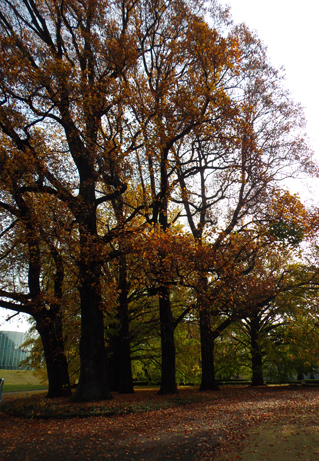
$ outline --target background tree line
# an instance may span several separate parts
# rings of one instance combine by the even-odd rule
[[[280,329],[279,325],[292,320],[285,310],[293,306],[292,298],[316,286],[316,261],[307,266],[296,265],[301,241],[313,241],[317,228],[316,210],[307,210],[297,197],[281,187],[284,180],[300,174],[318,174],[305,140],[302,109],[292,101],[284,87],[282,74],[271,66],[262,43],[243,25],[232,25],[228,12],[214,2],[147,0],[64,1],[1,0],[0,23],[0,155],[1,271],[0,306],[32,315],[42,342],[49,382],[49,396],[70,394],[68,357],[80,356],[80,373],[75,400],[85,401],[111,398],[110,390],[133,392],[131,358],[146,357],[161,368],[161,393],[176,393],[176,337],[185,334],[185,327],[199,331],[201,358],[201,389],[216,389],[214,346],[233,323],[237,327],[239,343],[247,332],[257,370],[263,357],[262,333]],[[307,301],[299,302],[307,310]],[[277,328],[264,327],[267,322]]]

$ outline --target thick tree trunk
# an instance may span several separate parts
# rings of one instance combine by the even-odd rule
[[[264,385],[263,370],[263,355],[260,347],[259,340],[259,324],[258,319],[252,319],[250,323],[251,352],[252,374],[252,386]]]
[[[106,367],[107,373],[107,381],[111,390],[124,394],[134,393],[134,392],[131,368],[130,347],[130,342],[126,340],[126,338],[121,337],[119,331],[119,335],[114,336],[111,340],[110,353],[110,357],[108,358]]]
[[[263,373],[262,364],[262,356],[259,351],[252,348],[252,386],[255,386],[264,385]]]
[[[80,354],[81,368],[79,381],[74,400],[80,402],[112,399],[112,396],[109,391],[107,384],[105,365],[105,354],[104,333],[103,314],[100,305],[100,298],[93,281],[89,284],[83,284],[80,291],[81,299],[81,325]]]
[[[161,339],[162,359],[161,382],[161,386],[158,394],[172,394],[177,393],[176,374],[175,354],[174,331],[174,326],[169,295],[169,289],[166,287],[161,287],[159,290],[160,323],[161,327]]]
[[[118,287],[120,292],[118,300],[118,307],[115,324],[112,327],[118,331],[109,338],[108,356],[106,365],[107,375],[107,381],[109,386],[112,391],[116,391],[122,394],[134,393],[132,374],[131,361],[130,339],[129,324],[128,297],[126,259],[125,255],[122,255],[119,260],[119,274]]]
[[[123,324],[118,328],[118,333],[111,337],[109,341],[109,345],[107,353],[108,356],[106,361],[107,381],[109,387],[111,391],[119,392],[121,394],[130,394],[134,393],[132,373],[130,339],[128,335],[128,324]],[[114,328],[118,327],[117,324]]]
[[[112,398],[107,383],[105,365],[105,356],[104,329],[103,313],[101,307],[100,283],[101,265],[99,255],[93,241],[91,246],[88,241],[85,242],[81,241],[82,253],[79,265],[82,284],[80,288],[81,320],[80,359],[81,366],[79,382],[77,388],[74,400],[79,402],[105,400]]]
[[[112,397],[107,385],[106,371],[105,366],[106,360],[104,337],[104,323],[101,299],[101,270],[103,263],[103,253],[97,231],[97,220],[95,204],[95,189],[93,163],[82,159],[80,174],[80,192],[81,200],[77,214],[77,219],[79,224],[80,242],[80,253],[78,263],[81,284],[79,288],[80,297],[81,315],[80,360],[81,365],[80,376],[74,400],[81,402],[111,399]]]
[[[170,289],[166,286],[163,285],[158,289],[160,318],[161,344],[162,359],[161,376],[161,386],[158,394],[173,394],[177,393],[176,374],[176,360],[175,353],[174,330],[174,325],[170,299]],[[168,187],[167,160],[168,150],[164,151],[161,161],[161,196],[159,212],[159,223],[163,232],[165,232],[168,228]]]
[[[109,349],[109,355],[106,366],[108,383],[111,385],[111,389],[123,394],[130,393],[134,393],[131,364],[130,338],[129,327],[128,296],[127,269],[127,264],[125,252],[125,248],[120,237],[118,244],[120,255],[118,263],[118,287],[119,293],[115,324],[113,327],[117,330],[116,334],[109,338],[110,342]],[[125,219],[123,196],[120,195],[112,200],[113,208],[119,225],[124,227]]]
[[[208,390],[219,390],[219,387],[217,383],[215,378],[214,361],[214,338],[210,323],[210,315],[205,306],[201,306],[199,311],[200,317],[200,331],[201,347],[202,369],[202,377],[200,389],[201,391]]]
[[[67,397],[71,396],[71,391],[68,372],[68,367],[66,357],[64,351],[62,332],[62,325],[59,318],[53,320],[48,316],[50,315],[44,316],[42,310],[37,317],[36,315],[36,327],[42,341],[46,364],[48,377],[49,388],[47,396],[49,398],[62,397]]]

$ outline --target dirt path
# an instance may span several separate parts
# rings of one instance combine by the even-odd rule
[[[0,411],[0,459],[4,461],[67,460],[102,460],[159,461],[170,460],[193,461],[215,460],[222,461],[235,460],[258,461],[270,459],[278,461],[297,461],[319,461],[319,389],[262,388],[258,389],[242,388],[240,389],[226,389],[219,392],[205,393],[203,401],[184,406],[121,416],[78,418],[62,420],[29,420],[6,415]],[[129,399],[148,399],[150,395],[142,395],[137,393]]]

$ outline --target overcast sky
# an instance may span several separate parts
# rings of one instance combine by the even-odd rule
[[[269,0],[265,1],[251,0],[220,0],[221,5],[230,5],[233,19],[237,23],[245,22],[249,28],[256,31],[259,37],[267,47],[270,60],[277,68],[283,66],[286,71],[287,88],[291,91],[294,100],[301,103],[304,107],[307,120],[307,131],[318,160],[319,158],[319,134],[318,123],[319,93],[318,89],[319,79],[319,66],[318,62],[319,46],[318,20],[319,4],[316,0]]]
[[[294,100],[301,103],[304,107],[307,122],[307,132],[316,157],[319,162],[319,129],[318,125],[319,97],[319,34],[318,30],[319,4],[316,0],[265,0],[261,1],[255,0],[220,0],[221,5],[230,5],[233,18],[236,23],[245,22],[249,28],[256,31],[259,37],[268,48],[268,54],[272,63],[278,68],[282,66],[286,69],[286,86],[290,90]],[[29,328],[26,322],[13,320],[9,323],[4,321],[7,311],[0,308],[0,330],[24,331]],[[295,191],[312,198],[314,202],[319,203],[319,181],[309,181],[307,185],[298,185]]]

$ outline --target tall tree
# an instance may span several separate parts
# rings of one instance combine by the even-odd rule
[[[235,60],[237,51],[236,42],[231,37],[227,40],[222,38],[217,31],[210,28],[204,19],[205,10],[200,2],[155,2],[145,1],[141,10],[137,29],[142,58],[133,78],[133,87],[131,97],[131,107],[141,132],[140,137],[144,147],[138,151],[137,162],[144,191],[145,203],[148,203],[149,214],[145,217],[152,226],[159,226],[165,233],[174,220],[170,214],[172,194],[176,186],[176,153],[183,141],[188,142],[190,134],[207,130],[213,119],[219,117],[213,112],[224,113],[229,105],[221,83],[223,70]],[[168,284],[158,287],[159,306],[161,326],[162,364],[162,372],[161,393],[176,392],[175,365],[174,326]],[[162,259],[167,259],[164,251]]]
[[[212,120],[211,130],[200,131],[186,143],[180,145],[177,154],[177,173],[180,186],[180,195],[175,197],[176,201],[183,203],[186,216],[194,237],[200,246],[205,241],[213,248],[211,266],[206,261],[203,265],[198,306],[201,318],[202,351],[203,357],[203,389],[217,388],[214,380],[212,338],[210,315],[208,311],[209,297],[202,288],[209,285],[205,280],[208,273],[218,280],[222,277],[224,266],[223,258],[218,256],[230,245],[233,236],[250,228],[257,222],[268,220],[269,225],[274,222],[269,209],[279,181],[294,174],[296,166],[306,171],[311,167],[310,153],[303,139],[303,116],[299,106],[293,103],[282,87],[282,76],[269,63],[264,49],[260,41],[243,26],[234,27],[233,34],[238,38],[238,66],[229,67],[225,87],[225,93],[233,103],[224,116],[224,124],[220,124],[220,114],[217,109]],[[228,261],[227,268],[236,274],[236,267],[231,268]],[[238,246],[238,255],[242,255],[244,251]],[[234,265],[238,258],[233,257]],[[236,255],[236,248],[231,251]]]
[[[137,55],[128,26],[135,2],[73,1],[67,2],[50,0],[46,2],[23,0],[12,4],[9,0],[3,0],[0,17],[1,51],[1,128],[3,133],[32,164],[38,175],[38,181],[31,186],[33,192],[55,197],[66,205],[76,219],[74,236],[78,238],[78,248],[74,256],[78,267],[82,325],[80,346],[81,364],[81,373],[76,395],[77,400],[93,400],[111,397],[106,384],[104,343],[100,280],[104,256],[104,245],[112,238],[112,234],[100,235],[97,228],[97,210],[104,203],[121,194],[127,188],[122,177],[123,158],[125,154],[122,126],[124,115],[121,105],[123,75]]]
[[[12,146],[7,145],[7,150],[2,152],[0,181],[1,185],[0,211],[3,229],[0,236],[1,255],[0,260],[1,281],[0,292],[0,306],[14,311],[28,313],[34,317],[36,324],[36,328],[41,338],[47,369],[49,386],[48,397],[66,396],[71,394],[67,362],[64,349],[63,330],[63,308],[66,265],[63,253],[64,245],[59,246],[56,241],[61,229],[61,219],[64,227],[63,235],[67,232],[68,215],[56,206],[54,211],[47,208],[47,204],[31,193],[22,190],[28,188],[28,184],[33,183],[33,172],[27,171],[27,166],[21,168],[23,158],[18,159]]]

